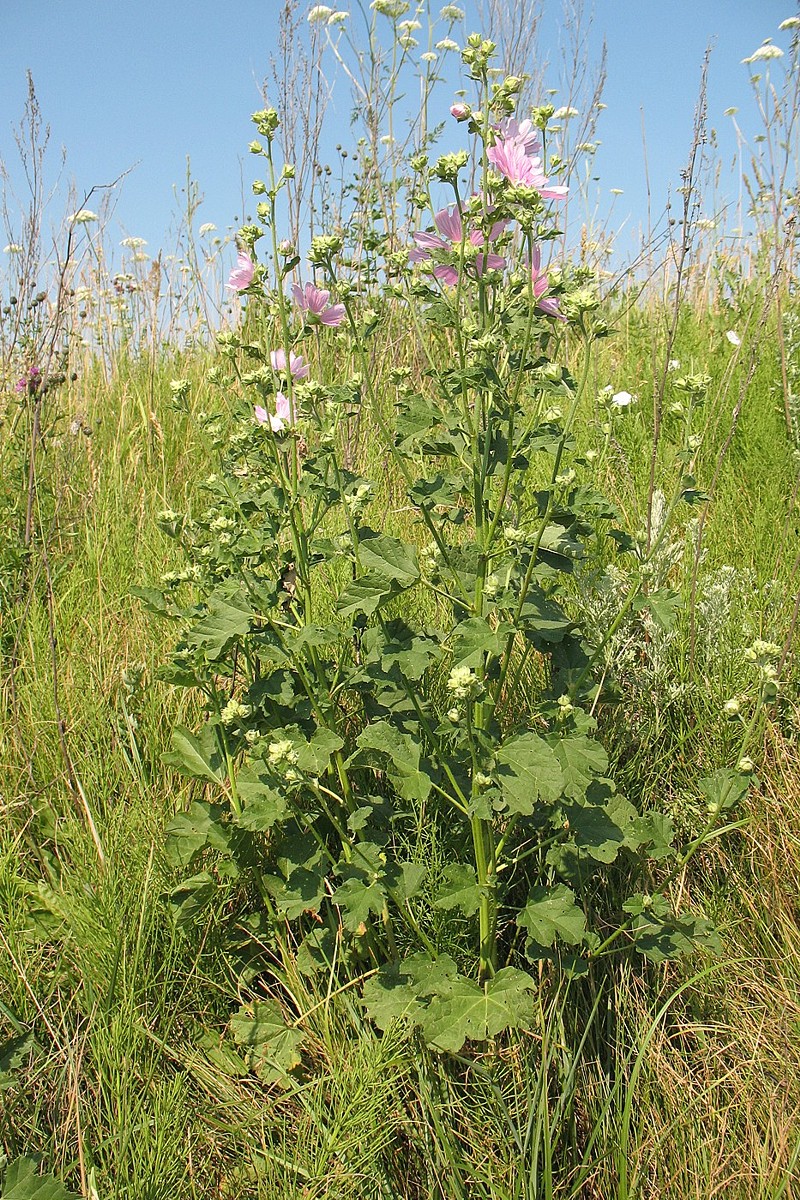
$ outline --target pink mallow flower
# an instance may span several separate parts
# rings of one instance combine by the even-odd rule
[[[328,326],[339,326],[344,321],[346,314],[344,304],[329,305],[330,294],[328,290],[316,288],[312,283],[307,283],[303,289],[297,284],[292,284],[292,292],[296,303],[303,312],[316,319],[322,324]]]
[[[289,371],[293,379],[298,380],[304,379],[309,375],[310,367],[301,356],[290,352],[289,361]],[[286,354],[283,348],[269,352],[272,369],[279,374],[285,374],[287,369]]]
[[[568,190],[564,185],[550,185],[544,171],[541,156],[541,144],[538,132],[529,119],[519,123],[512,118],[507,118],[495,129],[496,141],[487,149],[487,158],[498,171],[513,184],[534,188],[543,198],[560,200],[566,197]]]
[[[471,110],[469,105],[463,102],[457,102],[450,106],[450,114],[457,122],[462,122],[468,119],[471,113]]]
[[[536,299],[536,307],[541,311],[562,321],[567,319],[561,312],[558,297],[546,295],[549,286],[547,273],[541,270],[541,255],[539,247],[535,245],[533,249],[531,264],[531,272],[534,295]]]
[[[274,433],[281,432],[286,424],[291,424],[291,407],[288,398],[278,391],[275,400],[275,413],[271,414],[262,406],[254,406],[254,415],[259,424],[264,425],[268,423]]]
[[[541,155],[541,146],[539,132],[529,119],[518,122],[513,118],[505,118],[494,130],[504,142],[513,141],[520,143],[529,158]]]
[[[430,260],[432,250],[458,250],[462,244],[463,229],[460,215],[457,210],[446,208],[435,214],[434,222],[441,236],[417,231],[413,235],[416,246],[410,251],[409,258],[412,263]],[[487,254],[479,253],[475,261],[476,272],[480,274],[487,270],[503,270],[506,264],[502,256],[491,252]],[[483,247],[487,241],[495,240],[502,232],[506,223],[501,221],[495,224],[490,231],[488,237],[478,230],[473,230],[468,234],[467,241],[476,247]],[[434,276],[448,286],[456,286],[458,281],[458,270],[453,266],[438,263],[433,269]]]
[[[243,291],[251,284],[254,275],[255,265],[249,254],[244,250],[239,250],[236,267],[231,271],[227,285],[230,290]]]

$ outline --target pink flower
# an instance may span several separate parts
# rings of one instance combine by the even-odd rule
[[[307,283],[303,289],[297,284],[292,284],[292,290],[295,301],[302,311],[317,319],[321,324],[329,326],[339,326],[345,318],[346,312],[343,304],[329,305],[330,294],[328,290],[318,289],[311,283]]]
[[[293,379],[298,380],[306,378],[310,371],[310,366],[304,362],[303,357],[290,352],[289,361],[289,371]],[[285,350],[281,349],[270,351],[270,360],[272,368],[276,373],[285,374],[287,367]]]
[[[566,197],[568,190],[565,186],[550,184],[543,170],[541,158],[537,156],[529,156],[525,150],[525,142],[514,139],[498,141],[488,149],[487,156],[492,165],[513,184],[534,188],[543,198],[560,200]]]
[[[457,102],[450,106],[450,113],[453,118],[460,122],[462,122],[468,119],[470,115],[470,106],[463,102]]]
[[[282,431],[285,425],[291,423],[291,407],[288,398],[278,391],[275,400],[275,413],[271,414],[262,406],[254,406],[254,415],[259,424],[263,425],[269,423],[271,430],[276,433]]]
[[[531,271],[534,295],[537,301],[536,307],[541,311],[563,321],[567,318],[561,313],[558,297],[546,295],[549,287],[547,274],[541,270],[541,255],[538,245],[534,245],[531,264]]]
[[[460,248],[463,236],[461,217],[456,209],[444,209],[435,214],[434,221],[441,237],[423,232],[416,232],[412,235],[417,246],[410,251],[409,258],[411,262],[422,262],[431,259],[431,251],[440,250],[452,251]],[[503,257],[493,253],[486,254],[480,253],[475,260],[477,273],[481,274],[486,270],[502,270],[506,264]],[[495,224],[490,231],[488,237],[478,230],[471,231],[466,240],[476,247],[483,247],[487,240],[492,241],[501,234],[505,226],[505,222],[501,221]],[[434,276],[448,286],[456,286],[458,281],[458,272],[455,267],[438,263],[433,269]]]
[[[518,142],[523,148],[526,155],[530,157],[540,155],[541,145],[538,131],[531,121],[526,119],[519,123],[514,118],[505,118],[495,130],[504,142],[513,141]]]
[[[254,275],[255,265],[249,254],[244,250],[239,250],[236,267],[231,271],[227,285],[230,290],[244,291],[251,283]]]
[[[34,394],[42,383],[41,371],[36,366],[30,368],[26,374],[18,380],[15,386],[15,391],[18,393],[29,392]]]

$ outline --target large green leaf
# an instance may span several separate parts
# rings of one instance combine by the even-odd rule
[[[580,798],[584,796],[589,785],[595,778],[604,776],[608,769],[608,756],[600,743],[581,733],[569,733],[562,737],[554,737],[549,740],[563,772],[563,786],[566,794]]]
[[[639,841],[635,825],[636,809],[621,796],[613,795],[605,805],[577,803],[565,806],[563,811],[569,823],[570,838],[580,852],[601,863],[609,864],[614,861],[623,845],[635,848]]]
[[[351,617],[359,613],[369,615],[373,613],[387,600],[397,593],[392,580],[379,573],[368,573],[349,583],[339,595],[336,602],[337,611],[343,616]]]
[[[176,726],[172,733],[172,750],[162,754],[162,761],[187,776],[194,778],[202,778],[215,783],[220,783],[224,780],[226,773],[225,761],[220,749],[214,729],[210,724],[205,724],[196,735],[181,725]]]
[[[362,569],[368,573],[377,573],[393,581],[402,589],[412,586],[419,579],[419,570],[416,548],[396,538],[384,534],[361,541],[359,548],[359,558]]]
[[[468,918],[477,912],[480,906],[480,889],[477,882],[474,867],[469,864],[453,864],[445,869],[445,882],[438,891],[434,903],[435,908],[446,910],[459,908]]]
[[[256,761],[242,767],[236,778],[237,790],[243,806],[242,811],[233,818],[239,827],[252,831],[266,831],[285,819],[289,811],[288,799],[285,794],[274,787],[263,763]]]
[[[563,785],[562,772],[554,752],[541,737],[532,732],[527,732],[510,739],[498,749],[496,756],[499,765],[496,776],[509,812],[524,815],[532,815],[537,802],[553,803],[560,797]]]
[[[204,801],[194,801],[186,812],[178,813],[168,824],[166,830],[166,850],[170,861],[177,865],[187,865],[196,853],[207,846],[220,850],[227,850],[230,842],[229,827],[224,819],[227,811],[224,807],[210,804]]]
[[[429,776],[421,767],[421,748],[409,734],[403,733],[384,720],[367,725],[356,740],[360,750],[351,761],[372,761],[371,752],[380,756],[376,761],[383,766],[383,758],[388,759],[385,769],[391,781],[401,796],[409,800],[425,800],[430,793],[432,782]]]
[[[240,591],[232,595],[224,594],[212,594],[207,603],[207,614],[195,623],[189,635],[190,642],[202,650],[209,661],[217,661],[223,658],[234,640],[247,634],[250,630],[253,611]]]
[[[346,928],[352,932],[362,932],[372,914],[381,915],[386,900],[385,887],[379,880],[369,881],[352,877],[345,880],[333,894],[332,899],[343,911],[343,922]]]
[[[264,1082],[286,1082],[288,1073],[302,1061],[299,1051],[303,1041],[303,1034],[298,1030],[287,1026],[279,1007],[274,1001],[256,1001],[253,1005],[240,1007],[236,1015],[230,1019],[230,1029],[236,1043],[243,1049],[248,1068],[257,1073]]]
[[[586,930],[586,919],[583,910],[577,905],[574,893],[562,883],[551,887],[538,886],[533,888],[526,905],[517,916],[517,924],[528,932],[531,938],[539,947],[551,947],[558,938],[572,945],[577,945],[583,940]]]
[[[78,1200],[77,1194],[66,1189],[63,1184],[50,1174],[44,1176],[37,1174],[38,1161],[26,1156],[22,1156],[13,1161],[7,1168],[0,1196],[2,1200]]]
[[[463,665],[477,668],[483,663],[484,655],[498,656],[503,653],[509,634],[513,633],[513,626],[505,622],[501,622],[494,628],[483,617],[471,617],[459,623],[451,635],[454,666]]]
[[[467,1040],[484,1041],[508,1029],[524,1026],[533,1018],[534,1000],[531,993],[537,985],[528,974],[507,966],[483,986],[459,976],[441,993],[433,998],[424,1013],[422,1024],[424,1036],[431,1046],[442,1051],[459,1052]]]

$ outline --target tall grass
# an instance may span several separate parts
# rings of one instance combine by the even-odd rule
[[[610,383],[639,397],[603,450],[606,490],[645,535],[652,512],[653,401],[663,377],[667,404],[672,384],[666,358],[710,375],[698,474],[715,485],[706,509],[688,509],[665,550],[664,577],[681,602],[668,631],[633,617],[610,650],[609,666],[627,685],[625,705],[605,704],[597,711],[620,785],[669,810],[677,827],[691,829],[700,805],[697,779],[736,744],[725,701],[749,687],[741,649],[758,634],[784,644],[782,700],[758,733],[759,781],[731,830],[696,856],[673,886],[675,898],[716,921],[724,937],[721,957],[641,970],[628,960],[594,978],[544,987],[532,1029],[446,1059],[398,1028],[380,1037],[362,1013],[356,984],[343,986],[302,958],[269,983],[309,1048],[300,1071],[277,1084],[255,1070],[225,1032],[250,979],[244,946],[258,926],[253,901],[232,881],[196,927],[177,926],[169,899],[181,876],[164,852],[164,824],[189,801],[192,787],[161,764],[171,728],[194,703],[159,680],[173,630],[145,612],[130,590],[179,565],[156,520],[161,508],[192,509],[209,469],[198,415],[211,407],[208,372],[223,365],[201,341],[220,310],[219,281],[205,291],[201,255],[184,252],[193,282],[177,310],[160,304],[169,289],[152,264],[119,299],[100,238],[83,269],[87,316],[66,300],[5,332],[0,438],[6,532],[0,553],[0,704],[0,1145],[8,1161],[29,1154],[85,1197],[219,1196],[530,1200],[542,1198],[790,1198],[800,1193],[800,951],[796,905],[800,881],[800,726],[793,644],[797,613],[797,446],[783,404],[797,346],[777,333],[797,304],[792,287],[779,287],[780,307],[763,305],[770,280],[757,274],[730,299],[723,289],[670,299],[671,269],[644,295],[633,282],[608,303],[615,334],[597,364],[596,391]],[[355,471],[381,476],[392,520],[403,526],[404,490],[389,468],[373,413],[365,405],[347,447]],[[57,329],[70,348],[64,379],[47,394],[38,419],[12,385]],[[378,395],[391,396],[390,368],[415,357],[389,319],[373,356]],[[448,859],[446,835],[421,819],[415,853],[440,871]],[[668,492],[678,466],[668,418],[655,455],[657,486]],[[603,448],[600,411],[587,403],[577,431],[586,448]],[[381,127],[374,126],[368,191],[392,176],[377,166]],[[169,382],[188,380],[188,406],[174,404]]]

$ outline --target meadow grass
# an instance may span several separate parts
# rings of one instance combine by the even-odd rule
[[[650,577],[675,597],[674,619],[660,623],[632,609],[607,644],[594,712],[617,785],[642,808],[667,812],[682,842],[690,841],[705,816],[699,780],[737,755],[742,726],[724,706],[753,688],[744,650],[757,636],[781,644],[781,700],[758,719],[748,751],[758,770],[743,804],[669,884],[670,902],[717,924],[722,950],[657,965],[625,953],[574,979],[539,961],[535,1013],[524,1028],[442,1055],[400,1022],[380,1035],[360,1002],[368,965],[313,964],[308,948],[290,942],[281,964],[261,945],[263,907],[254,887],[220,870],[211,901],[184,920],[193,895],[166,844],[165,827],[203,791],[161,761],[177,722],[196,728],[203,710],[198,697],[159,678],[175,642],[177,626],[152,614],[132,592],[184,564],[158,513],[202,511],[207,477],[220,468],[207,434],[209,413],[229,427],[242,418],[242,389],[208,333],[226,306],[202,274],[191,227],[196,190],[187,179],[186,276],[161,280],[161,260],[108,286],[99,238],[85,289],[55,319],[77,371],[41,409],[46,419],[31,473],[32,409],[11,391],[24,340],[2,341],[6,390],[0,396],[0,501],[9,526],[0,552],[0,1152],[8,1163],[26,1155],[87,1200],[234,1197],[352,1200],[684,1200],[780,1200],[800,1195],[800,721],[794,641],[798,610],[798,450],[785,384],[800,370],[775,300],[796,321],[796,294],[771,275],[779,247],[762,221],[749,247],[750,278],[712,246],[689,291],[677,289],[673,266],[644,291],[632,276],[602,304],[612,337],[598,344],[573,431],[579,450],[595,453],[596,481],[643,540],[680,485],[685,430],[669,409],[677,373],[709,375],[705,403],[695,423],[699,504],[678,503]],[[348,343],[314,339],[303,346],[319,374],[345,378],[366,367],[372,388],[339,433],[342,464],[375,483],[375,507],[388,534],[419,542],[419,526],[384,435],[398,400],[397,367],[420,379],[438,352],[390,301],[363,361]],[[407,45],[389,68],[374,27],[352,85],[370,97],[357,179],[339,192],[306,161],[287,213],[297,243],[306,207],[338,229],[354,224],[359,283],[374,250],[371,221],[400,236],[402,148],[381,138],[382,119],[398,123]],[[412,801],[402,831],[402,859],[427,866],[423,933],[468,960],[475,923],[432,902],[465,837],[450,813]],[[302,1066],[278,1078],[231,1039],[230,1019],[260,991],[278,1004],[288,1029],[303,1032]],[[629,583],[610,544],[598,533],[595,553],[563,592],[568,613],[601,639]],[[297,58],[285,106],[322,76],[323,26],[314,26],[309,59]],[[390,614],[435,624],[444,607],[421,588],[392,602]],[[519,54],[523,9],[488,4],[507,51]],[[545,656],[530,657],[509,704],[541,694]],[[326,565],[315,617],[329,619],[346,567]],[[258,340],[276,313],[251,296],[240,332]],[[630,891],[625,869],[609,875],[601,907],[612,913]],[[635,393],[635,402],[610,422],[601,389]],[[426,63],[420,143],[425,145],[436,72]],[[425,682],[432,696],[446,696],[444,677]],[[286,147],[302,138],[284,113]],[[567,344],[564,357],[575,373],[580,346]],[[547,486],[532,465],[525,487]],[[660,887],[657,867],[636,886]],[[318,145],[320,112],[307,127]],[[603,82],[581,84],[596,100]]]
[[[797,1184],[800,1036],[797,922],[799,780],[796,709],[791,694],[760,734],[760,782],[737,829],[701,853],[676,885],[685,902],[719,922],[725,940],[723,957],[671,967],[610,971],[595,996],[575,982],[572,996],[543,999],[539,1025],[492,1055],[442,1064],[411,1036],[376,1036],[349,990],[329,995],[324,980],[299,974],[286,984],[314,1048],[303,1078],[285,1091],[250,1077],[223,1037],[238,991],[230,960],[230,923],[247,903],[233,884],[195,934],[174,927],[167,899],[177,877],[162,850],[164,821],[186,804],[190,787],[159,762],[172,725],[192,702],[155,677],[171,643],[171,628],[145,613],[130,591],[174,565],[174,548],[158,531],[156,514],[163,506],[190,506],[209,464],[198,451],[194,413],[204,406],[209,353],[198,350],[159,364],[154,388],[147,362],[123,362],[108,383],[89,373],[62,396],[59,434],[49,445],[46,469],[55,505],[45,524],[55,646],[51,645],[47,584],[38,546],[6,642],[1,757],[3,767],[2,898],[3,1146],[8,1159],[31,1152],[87,1194],[141,1197],[180,1195],[471,1197],[598,1196],[791,1196]],[[730,744],[720,704],[741,678],[738,653],[753,631],[781,638],[789,627],[794,581],[787,525],[796,522],[791,489],[797,468],[775,398],[775,364],[763,353],[723,467],[706,529],[703,574],[734,565],[739,589],[717,617],[715,651],[727,656],[731,677],[721,680],[701,657],[686,665],[686,612],[641,712],[604,718],[618,776],[682,819],[701,763],[718,761]],[[621,503],[644,513],[649,416],[645,394],[628,422],[619,424],[604,483]],[[642,360],[658,337],[658,312],[638,316],[637,336],[619,340],[603,370],[618,383],[642,378]],[[707,460],[713,464],[726,436],[735,376],[709,404]],[[684,317],[685,345],[719,343],[719,315],[693,312]],[[654,727],[652,693],[682,673],[685,686]],[[365,410],[351,453],[375,460],[377,437]],[[192,383],[190,412],[169,403],[169,380],[179,375]],[[721,384],[730,370],[724,344],[705,366]],[[433,861],[448,852],[429,828],[418,851]],[[53,662],[70,769],[61,754],[53,687]],[[673,574],[686,594],[692,556],[687,548]],[[69,418],[79,410],[90,433],[68,433]],[[156,397],[152,417],[142,414],[141,395]],[[86,826],[89,812],[101,851]]]

